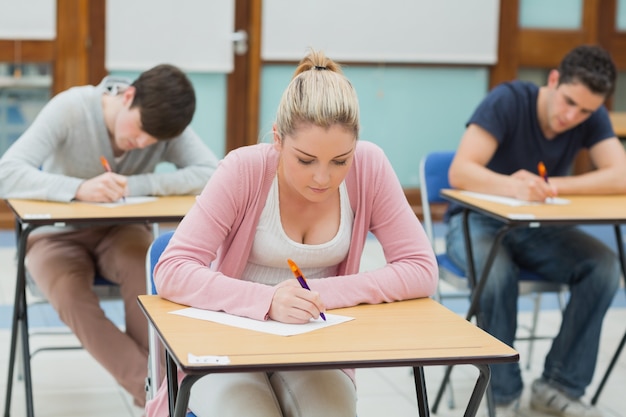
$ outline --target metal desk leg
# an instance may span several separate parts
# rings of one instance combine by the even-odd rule
[[[185,417],[187,413],[188,406],[190,395],[190,390],[194,383],[204,375],[186,375],[182,381],[178,391],[178,395],[176,401],[175,409],[173,417]]]
[[[470,236],[468,219],[469,211],[465,209],[463,222],[466,254],[468,264],[467,271],[468,279],[472,288],[471,297],[471,303],[465,318],[469,321],[476,315],[477,326],[482,328],[480,316],[476,314],[479,310],[480,297],[486,282],[488,274],[495,259],[501,241],[505,234],[511,227],[506,225],[499,229],[495,237],[479,280],[475,279],[475,268]],[[452,366],[447,366],[443,379],[433,405],[433,412],[436,413],[450,378]],[[490,404],[489,409],[490,417],[492,417],[493,412],[493,408]]]
[[[413,371],[415,383],[417,398],[418,412],[420,417],[429,417],[429,411],[427,395],[423,367],[413,367]]]
[[[166,349],[166,372],[168,388],[168,396],[169,412],[169,416],[174,416],[174,409],[176,404],[176,400],[178,392],[177,367],[170,353]]]
[[[8,374],[4,416],[9,417],[11,405],[14,371],[16,356],[17,338],[22,337],[23,363],[23,369],[26,399],[26,409],[28,417],[33,417],[34,413],[30,361],[30,354],[26,300],[25,287],[26,283],[25,262],[26,242],[29,234],[35,227],[29,225],[23,230],[19,230],[20,224],[16,229],[18,234],[17,251],[18,256],[17,263],[17,276],[14,305]]]
[[[615,365],[626,343],[626,331],[623,337],[604,375],[591,401],[591,404],[594,405],[596,404],[605,384]]]
[[[480,405],[480,403],[488,387],[490,379],[490,369],[488,365],[473,365],[477,367],[480,373],[466,409],[464,416],[467,417],[474,417],[476,414]]]
[[[166,367],[168,390],[169,415],[173,417],[186,417],[191,388],[194,383],[204,375],[186,375],[181,382],[180,388],[178,385],[177,367],[170,353],[166,349]]]

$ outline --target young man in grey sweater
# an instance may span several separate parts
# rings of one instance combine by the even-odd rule
[[[199,193],[216,168],[217,158],[189,126],[195,111],[195,93],[192,85],[182,70],[170,65],[159,65],[143,73],[133,82],[107,77],[97,86],[73,87],[52,98],[21,137],[0,158],[0,198],[23,198],[67,202],[74,200],[92,202],[112,202],[128,196],[155,196]],[[145,293],[145,256],[153,237],[147,225],[134,224],[80,228],[39,228],[28,239],[27,268],[37,285],[86,349],[133,396],[136,406],[144,406],[148,348],[147,323],[137,304],[137,295]],[[91,286],[96,273],[119,285],[124,300],[126,329],[122,332],[105,315]],[[168,172],[154,172],[159,162],[169,162],[178,169]]]

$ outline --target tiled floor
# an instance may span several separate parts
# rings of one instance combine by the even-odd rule
[[[46,351],[37,354],[32,361],[33,386],[36,417],[69,417],[90,416],[95,417],[116,416],[139,417],[143,411],[133,406],[130,398],[100,366],[84,350],[54,352]],[[377,368],[357,371],[359,417],[387,416],[392,417],[417,416],[417,411],[413,378],[410,368]],[[10,333],[9,324],[11,319],[15,277],[14,250],[10,245],[4,244],[0,235],[0,354],[0,390],[5,394]],[[626,328],[626,302],[621,288],[613,307],[605,318],[598,366],[594,380],[588,391],[586,400],[592,396]],[[623,388],[626,384],[626,353],[623,353],[603,392],[598,405],[607,417],[626,416]],[[452,383],[456,408],[448,408],[449,395],[445,396],[436,416],[462,416],[477,375],[477,370],[470,366],[457,366],[452,373]],[[549,341],[537,341],[530,369],[523,368],[523,376],[527,386],[541,373],[543,360],[549,346]],[[555,308],[556,303],[545,300],[546,308],[541,312],[540,334],[554,334],[559,324],[560,314]],[[444,371],[444,367],[431,367],[425,369],[429,400],[434,401]],[[373,239],[368,243],[363,261],[363,269],[372,269],[381,263],[382,251]],[[17,380],[14,384],[11,415],[18,417],[25,415],[23,382]],[[51,340],[67,340],[67,336],[39,336],[32,344],[43,344]],[[47,326],[50,313],[44,311],[39,318],[28,316],[43,327]],[[528,388],[524,393],[522,410],[526,415],[541,416],[528,410]],[[448,306],[462,315],[468,305],[457,301]],[[519,343],[519,349],[523,364],[527,354],[527,343]],[[520,313],[520,320],[528,322],[530,314],[527,310]],[[117,306],[113,305],[108,309],[115,315]],[[479,415],[487,415],[483,404]]]

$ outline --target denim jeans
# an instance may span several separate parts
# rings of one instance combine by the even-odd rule
[[[539,274],[547,280],[569,285],[570,295],[559,331],[545,360],[543,377],[549,383],[574,398],[581,397],[592,379],[596,364],[602,321],[618,288],[621,272],[618,258],[612,250],[600,241],[573,226],[515,227],[507,232],[501,241],[480,300],[480,319],[485,331],[513,347],[517,325],[518,279],[519,267]],[[484,264],[497,232],[504,223],[472,211],[468,218],[477,280],[481,275]],[[519,363],[492,365],[491,386],[494,402],[498,404],[506,404],[521,396],[523,386]],[[446,239],[447,252],[452,261],[466,271],[466,255],[463,234],[463,214],[459,213],[450,217]]]

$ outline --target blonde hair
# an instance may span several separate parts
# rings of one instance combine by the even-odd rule
[[[356,93],[351,83],[343,74],[340,65],[325,56],[323,52],[312,50],[300,62],[289,85],[283,94],[276,114],[276,129],[280,139],[284,140],[285,136],[293,134],[297,128],[309,124],[325,128],[338,124],[351,131],[358,140],[359,133],[359,107]]]

